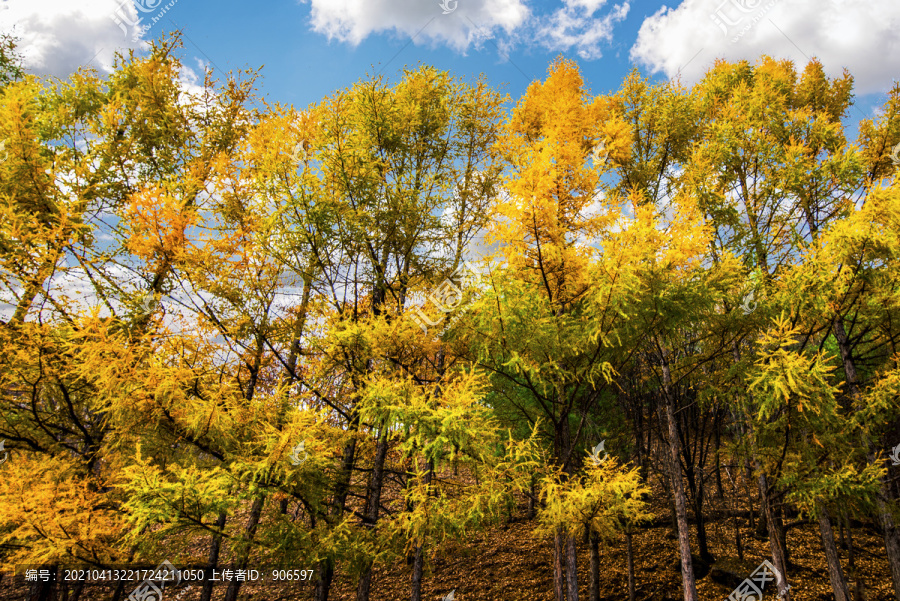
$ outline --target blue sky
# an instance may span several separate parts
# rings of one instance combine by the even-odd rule
[[[302,108],[377,71],[395,80],[404,65],[431,64],[470,80],[483,73],[490,84],[519,99],[530,81],[545,76],[548,64],[560,54],[577,60],[593,93],[613,91],[633,67],[662,80],[680,74],[686,85],[696,82],[716,57],[756,60],[762,53],[795,60],[799,72],[811,56],[818,57],[832,77],[847,68],[855,75],[858,106],[853,119],[871,115],[900,73],[900,3],[895,0],[683,0],[679,1],[547,0],[272,0],[261,5],[237,0],[69,0],[0,0],[0,28],[19,36],[29,71],[64,78],[83,63],[108,72],[115,50],[146,48],[147,41],[175,28],[184,29],[183,63],[199,76],[206,65],[218,72],[264,66],[258,90],[267,100]]]

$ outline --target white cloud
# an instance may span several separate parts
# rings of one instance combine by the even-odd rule
[[[593,15],[605,4],[607,0],[565,0],[564,7],[556,10],[546,23],[537,27],[537,38],[540,43],[551,50],[567,51],[574,48],[583,59],[596,59],[601,57],[600,44],[611,40],[613,28],[616,23],[625,19],[629,10],[629,2],[614,6],[610,12],[600,19]]]
[[[493,30],[501,29],[508,34],[525,23],[530,13],[523,0],[443,0],[444,5],[451,11],[445,14],[440,0],[305,0],[311,3],[311,26],[314,31],[324,34],[329,38],[357,45],[372,33],[393,32],[419,40],[445,43],[462,52],[471,45],[476,44]]]
[[[418,43],[427,42],[443,44],[462,52],[499,32],[503,34],[497,41],[503,55],[516,43],[535,43],[553,51],[576,51],[583,59],[595,59],[601,57],[600,44],[611,40],[614,25],[626,17],[629,10],[629,1],[613,6],[607,14],[600,16],[596,14],[609,0],[563,0],[563,6],[547,14],[535,14],[526,4],[526,0],[302,0],[311,4],[311,29],[332,39],[356,45],[371,35],[391,32],[410,38]]]
[[[680,72],[684,83],[697,82],[717,57],[732,61],[744,59],[753,61],[763,54],[794,60],[800,71],[807,63],[807,58],[818,57],[829,76],[839,76],[845,66],[855,76],[856,91],[864,94],[885,91],[900,71],[900,1],[888,0],[685,0],[676,8],[663,7],[644,21],[631,52],[632,59],[670,77]]]
[[[171,7],[163,0],[0,0],[0,30],[13,33],[19,40],[19,49],[29,72],[65,78],[80,67],[89,64],[102,72],[110,72],[116,51],[125,53],[128,49],[143,50],[149,46],[144,40],[148,35],[144,28],[150,28],[154,35],[163,23],[153,23],[154,18],[162,22],[168,10],[177,10],[177,1]]]

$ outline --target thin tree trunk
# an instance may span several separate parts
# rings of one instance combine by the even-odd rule
[[[207,566],[205,571],[203,588],[201,594],[201,601],[210,601],[214,583],[212,579],[212,571],[218,567],[222,536],[218,533],[213,535],[210,547]],[[222,531],[225,525],[227,518],[227,512],[222,512],[217,515],[216,527],[218,532]]]
[[[784,579],[785,585],[783,592],[783,596],[786,601],[790,599],[788,590],[786,560],[782,550],[782,546],[779,540],[770,496],[768,493],[768,485],[766,475],[760,470],[758,482],[761,498],[761,503],[766,522],[770,548],[775,566],[781,573]],[[755,443],[754,445],[754,454],[756,454]]]
[[[254,499],[251,509],[247,527],[245,531],[245,539],[246,549],[241,550],[239,554],[239,560],[237,564],[237,569],[242,570],[246,570],[248,566],[250,546],[254,538],[258,526],[265,500],[265,495],[260,495]],[[224,600],[225,601],[237,601],[239,591],[243,582],[234,580],[229,583]]]
[[[332,516],[336,521],[342,516],[346,505],[346,500],[349,493],[351,473],[355,459],[356,441],[356,436],[352,436],[350,440],[345,446],[342,457],[341,468],[335,488],[335,495],[331,509]],[[319,562],[318,567],[319,577],[316,582],[315,595],[315,601],[327,601],[334,574],[334,563],[332,558],[327,558]],[[351,416],[350,430],[355,434],[359,427],[359,416],[354,410]]]
[[[125,587],[125,580],[120,580],[117,585],[112,598],[112,601],[120,601],[124,593]]]
[[[663,490],[663,498],[667,500],[667,505],[669,512],[669,526],[671,533],[671,538],[677,541],[678,535],[678,523],[674,498],[674,492],[672,486],[671,470],[669,464],[668,455],[663,451],[662,455],[664,463],[663,470],[661,471],[659,480]],[[659,408],[658,417],[660,432],[666,427],[667,419],[662,413],[666,410],[661,405]],[[661,437],[660,444],[667,444]]]
[[[627,569],[628,575],[628,581],[629,601],[635,601],[636,597],[635,587],[634,566],[634,560],[632,540],[632,529],[630,523],[626,530]]]
[[[790,565],[791,561],[790,556],[790,550],[787,544],[787,532],[784,523],[783,515],[784,513],[784,508],[780,507],[777,511],[773,511],[775,521],[776,533],[781,547],[784,560],[786,566]]]
[[[759,522],[763,520],[763,512],[758,512],[754,509],[758,506],[752,502],[752,483],[756,481],[753,475],[753,471],[749,458],[745,464],[746,477],[745,484],[747,504],[749,511],[749,525],[750,529],[762,535],[759,529]],[[741,430],[742,437],[744,434],[744,429],[742,425]],[[763,501],[760,498],[760,503]]]
[[[878,514],[877,518],[883,534],[888,562],[890,567],[895,598],[900,601],[900,534],[887,504],[891,497],[886,480],[882,477],[880,490],[876,498]],[[859,398],[859,381],[848,336],[845,330],[842,317],[838,314],[835,319],[833,329],[838,346],[848,384],[848,392],[856,404]],[[869,462],[874,462],[874,455],[869,453]]]
[[[590,562],[590,582],[589,601],[599,601],[600,573],[599,534],[595,531],[591,530],[589,534]]]
[[[891,571],[894,594],[897,600],[900,601],[900,534],[889,508],[882,495],[888,496],[889,492],[883,478],[880,494],[876,498],[878,513],[878,521],[882,531],[889,563]]]
[[[851,601],[849,591],[840,562],[838,552],[835,544],[831,522],[825,504],[819,503],[818,512],[818,520],[821,538],[826,557],[829,576],[836,601]]]
[[[384,465],[388,448],[388,438],[387,425],[382,423],[381,434],[377,443],[374,464],[369,486],[365,516],[365,524],[374,529],[379,516],[380,500],[383,484]],[[357,601],[368,601],[370,592],[372,569],[373,565],[370,561],[360,579],[357,592]]]
[[[740,531],[740,526],[738,521],[738,517],[736,514],[733,518],[733,521],[735,533],[735,538],[736,548],[738,556],[739,561],[743,562],[743,549],[741,536]]]
[[[413,564],[411,583],[411,601],[421,601],[421,586],[424,567],[424,557],[426,542],[424,534],[421,543],[416,548]],[[437,397],[441,396],[441,384],[444,374],[444,367],[445,353],[443,347],[440,347],[436,355],[435,369],[438,375],[437,382],[435,386],[434,396]],[[426,471],[424,480],[426,488],[431,484],[434,474],[434,463],[433,459],[428,459],[426,466]],[[430,494],[430,490],[426,496]]]
[[[759,453],[754,436],[752,420],[746,419],[741,422],[741,434],[746,435],[751,442],[751,452],[752,460],[758,472],[757,484],[760,497],[761,514],[760,518],[764,518],[774,565],[782,575],[784,586],[780,593],[785,601],[790,601],[790,595],[785,556],[782,551],[782,546],[777,533],[772,505],[768,489],[767,477],[758,461]],[[740,359],[739,350],[735,342],[732,351],[736,364]]]
[[[564,531],[564,527],[558,526],[555,532],[554,539],[554,589],[556,601],[566,601],[565,568]]]
[[[530,493],[528,497],[528,512],[527,516],[529,520],[534,519],[536,515],[536,478],[532,475],[530,486]]]
[[[245,529],[243,543],[246,547],[239,550],[238,554],[237,569],[247,570],[250,547],[255,536],[265,499],[265,494],[255,497],[251,506],[248,523]],[[245,397],[248,404],[252,401],[258,381],[264,347],[263,340],[258,338],[253,367],[251,371],[251,379],[248,385]],[[237,601],[237,597],[243,582],[235,580],[230,582],[223,601]]]
[[[739,561],[744,562],[743,549],[738,512],[740,511],[736,507],[737,504],[732,502],[728,502],[728,505],[733,513],[732,516],[732,521],[734,529],[736,549]],[[732,478],[730,470],[726,466],[725,471],[732,486],[732,491],[736,494],[738,490],[738,483]]]
[[[566,577],[567,583],[568,601],[578,601],[578,586],[577,563],[577,550],[575,537],[566,532]]]
[[[421,545],[416,547],[411,580],[411,601],[421,601],[421,589],[424,564],[424,547],[425,541],[423,540]]]
[[[423,537],[420,544],[416,547],[411,580],[411,601],[421,601],[421,592],[422,578],[424,567],[424,553],[426,541]],[[434,466],[433,461],[429,460],[427,464],[427,471],[425,475],[425,482],[426,486],[431,484]]]
[[[314,594],[315,601],[327,601],[334,574],[332,561],[329,559],[321,560],[317,565],[319,576],[316,582]]]
[[[864,586],[863,580],[857,569],[855,558],[855,549],[852,534],[852,526],[847,516],[847,512],[842,510],[841,514],[842,522],[842,541],[844,532],[846,529],[846,540],[845,544],[848,551],[848,560],[849,572],[854,582],[854,597],[855,601],[865,601]]]
[[[715,559],[709,550],[707,533],[703,513],[704,490],[703,485],[704,474],[702,470],[698,469],[699,474],[696,480],[696,492],[693,501],[693,510],[697,526],[697,533],[698,549],[700,557],[705,563],[713,563]]]
[[[689,527],[687,519],[686,500],[680,465],[680,445],[673,403],[671,396],[671,376],[665,351],[661,350],[664,389],[663,394],[667,419],[670,455],[669,453],[670,473],[674,495],[676,516],[678,529],[678,537],[684,595],[684,601],[698,601],[690,548]]]

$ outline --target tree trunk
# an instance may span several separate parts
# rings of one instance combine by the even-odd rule
[[[763,514],[765,517],[770,548],[775,566],[781,573],[785,582],[785,593],[784,598],[788,601],[790,593],[786,590],[788,585],[787,580],[787,573],[786,560],[782,550],[782,545],[779,539],[770,497],[768,493],[768,485],[766,476],[760,469],[760,474],[758,480],[758,484],[760,491]]]
[[[890,567],[895,598],[900,601],[900,535],[887,503],[891,498],[886,480],[882,477],[880,491],[876,498],[878,514],[877,518],[883,534],[888,562]],[[859,394],[859,381],[848,336],[845,330],[842,317],[837,315],[834,322],[833,330],[839,350],[848,384],[848,391],[854,403],[858,402]],[[874,455],[869,453],[869,461],[874,463]]]
[[[900,601],[900,534],[895,523],[892,515],[887,505],[882,496],[888,494],[887,486],[883,478],[880,494],[876,496],[878,512],[878,521],[882,531],[888,558],[889,564],[891,571],[894,594],[897,600]]]
[[[421,589],[424,564],[424,539],[421,545],[416,547],[411,580],[411,601],[421,601]]]
[[[334,573],[334,567],[331,559],[325,559],[317,563],[317,570],[319,577],[316,582],[314,594],[315,601],[327,601],[329,595]]]
[[[211,542],[207,565],[204,576],[204,582],[200,601],[210,601],[214,583],[211,579],[212,577],[212,571],[218,567],[218,561],[220,553],[221,543],[222,538],[221,534],[214,534]],[[225,525],[227,517],[227,512],[222,512],[217,515],[216,527],[218,532],[222,531]]]
[[[250,547],[255,535],[258,526],[265,500],[265,495],[260,495],[254,499],[251,509],[247,526],[245,530],[245,540],[246,548],[239,551],[239,559],[237,563],[237,569],[244,570],[248,569]],[[223,601],[237,601],[239,591],[243,583],[242,581],[233,580],[229,584]]]
[[[673,488],[678,532],[678,537],[684,595],[684,601],[698,601],[690,548],[689,529],[687,518],[685,494],[680,465],[680,444],[673,403],[671,396],[671,376],[665,351],[661,351],[664,391],[663,392],[667,420],[670,451],[669,455],[670,473]]]
[[[125,580],[120,580],[117,585],[112,598],[112,601],[120,601],[124,593],[125,587]]]
[[[717,415],[721,416],[717,420],[714,426],[715,454],[715,470],[717,493],[718,499],[724,499],[725,497],[721,474],[721,439],[720,432],[723,420],[721,417],[722,413],[720,410]]]
[[[536,480],[532,475],[530,486],[530,493],[528,497],[528,511],[527,516],[529,520],[534,519],[536,515]]]
[[[772,514],[774,523],[776,538],[779,543],[785,566],[790,566],[790,553],[787,544],[787,536],[783,518],[783,509],[780,508],[777,512],[773,509]]]
[[[697,526],[697,531],[698,549],[701,559],[707,563],[713,563],[715,559],[709,550],[706,528],[703,513],[704,490],[703,483],[704,475],[702,470],[698,470],[699,474],[697,478],[696,487],[696,491],[693,500],[693,510]]]
[[[374,530],[379,514],[380,500],[383,484],[384,465],[388,447],[388,434],[386,424],[382,424],[380,436],[376,448],[373,471],[370,479],[365,516],[365,524]],[[360,579],[357,592],[357,601],[368,601],[370,592],[373,563],[369,562]]]
[[[756,480],[753,475],[753,470],[748,459],[745,466],[746,476],[745,484],[747,505],[749,510],[749,528],[762,535],[763,533],[759,531],[759,523],[762,519],[762,512],[755,511],[757,505],[752,502],[752,483]],[[744,428],[741,426],[741,435],[744,436]]]
[[[568,601],[578,601],[578,594],[577,553],[576,541],[575,537],[566,533],[566,577],[567,583]]]
[[[819,503],[818,512],[818,520],[821,538],[826,557],[829,576],[836,601],[851,601],[849,591],[840,562],[838,552],[835,544],[831,522],[825,504]]]
[[[566,601],[565,568],[564,530],[561,526],[556,529],[554,537],[554,589],[556,601]]]
[[[590,560],[590,580],[589,601],[599,601],[600,573],[599,535],[595,531],[591,530],[589,536]]]
[[[421,601],[421,590],[422,578],[424,567],[424,553],[426,541],[423,536],[421,543],[416,547],[411,580],[411,601]],[[427,471],[425,475],[425,482],[426,486],[430,484],[432,480],[434,466],[433,461],[429,460],[427,464]]]
[[[349,493],[351,474],[354,462],[357,438],[354,434],[344,448],[340,470],[331,509],[332,517],[337,521],[342,516],[346,505],[346,500]],[[315,601],[327,601],[334,573],[334,559],[328,558],[318,563],[319,578],[316,583],[315,596]],[[359,427],[359,417],[355,410],[351,413],[350,430],[355,434]]]
[[[634,560],[632,540],[632,529],[630,524],[628,524],[626,532],[627,567],[628,578],[629,601],[635,601],[636,597],[634,571]]]
[[[751,442],[750,448],[752,461],[758,472],[757,484],[760,497],[761,514],[760,519],[764,518],[773,560],[776,569],[782,574],[784,586],[780,593],[785,601],[790,601],[790,595],[785,556],[782,551],[782,546],[777,533],[772,505],[768,489],[767,477],[758,461],[759,453],[754,436],[752,419],[744,419],[741,426],[741,434],[747,436]],[[732,351],[735,362],[740,361],[740,354],[736,343],[734,343]]]
[[[842,510],[841,514],[842,522],[842,542],[844,530],[846,530],[846,547],[848,551],[848,560],[849,572],[854,582],[854,597],[855,601],[865,601],[864,586],[863,580],[857,569],[855,558],[855,549],[852,534],[852,526],[847,516],[846,511]]]

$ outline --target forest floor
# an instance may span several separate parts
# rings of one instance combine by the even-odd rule
[[[525,508],[520,506],[519,514],[509,523],[484,532],[465,542],[452,545],[432,559],[431,569],[423,581],[423,601],[440,601],[448,593],[455,590],[455,601],[553,601],[553,540],[532,537],[533,523],[525,519]],[[678,601],[682,599],[680,565],[677,543],[668,521],[657,518],[654,526],[636,529],[632,539],[635,567],[636,600],[641,601]],[[755,538],[747,520],[740,520],[745,561],[738,562],[733,529],[734,517],[707,524],[710,551],[717,560],[709,570],[695,567],[699,600],[726,600],[735,586],[717,583],[714,578],[722,579],[722,570],[748,577],[765,558],[770,558],[768,540]],[[804,523],[787,530],[791,564],[788,575],[793,601],[826,601],[834,599],[816,523]],[[857,528],[852,532],[857,572],[862,576],[865,601],[893,601],[889,568],[885,555],[883,539],[871,528]],[[627,559],[625,537],[619,539],[601,546],[600,569],[600,598],[604,601],[628,600]],[[402,560],[395,565],[376,569],[373,575],[371,601],[399,601],[410,597],[410,567]],[[578,542],[579,599],[588,599],[590,558],[587,546]],[[333,598],[337,601],[355,601],[355,586],[340,581]],[[653,507],[655,515],[666,517],[670,514],[665,506]],[[764,601],[776,598],[770,584],[764,591]],[[840,548],[842,564],[847,570],[848,558],[846,550]],[[692,527],[692,549],[696,550],[696,531]],[[835,524],[835,535],[840,546],[838,530]],[[850,580],[851,592],[856,581]]]
[[[553,601],[553,540],[532,535],[535,523],[527,519],[524,500],[505,524],[482,531],[468,540],[448,543],[430,558],[423,581],[422,601],[441,601],[450,591],[455,591],[454,601]],[[700,601],[725,601],[740,580],[749,576],[769,554],[767,538],[757,538],[747,518],[710,519],[706,524],[710,551],[717,560],[711,567],[695,566]],[[637,601],[679,601],[682,597],[677,540],[673,534],[665,494],[654,489],[649,508],[656,517],[648,526],[636,528],[633,537],[636,597]],[[789,528],[787,538],[791,555],[788,575],[793,601],[826,601],[834,599],[816,522],[803,522]],[[852,531],[857,571],[864,583],[862,601],[893,601],[889,571],[882,539],[873,527],[856,524]],[[626,543],[624,535],[600,546],[600,598],[604,601],[627,601],[628,593]],[[410,568],[404,559],[373,570],[371,601],[402,601],[410,596]],[[255,585],[248,583],[240,590],[240,601],[309,601],[312,597],[312,585]],[[337,571],[330,601],[355,601],[355,582]],[[589,574],[589,550],[579,541],[579,599],[588,600]],[[167,589],[160,601],[199,601],[199,587]],[[8,576],[0,582],[0,601],[23,601],[28,598],[24,585],[12,590]],[[109,601],[112,597],[109,590],[83,593],[78,601]],[[745,561],[737,561],[734,524],[739,523]],[[845,571],[849,564],[847,550],[840,547],[842,537],[835,519],[835,536]],[[224,599],[225,585],[214,587],[213,601]],[[770,584],[764,591],[763,601],[776,598]],[[206,550],[206,539],[197,545],[198,557]],[[696,529],[692,526],[692,549],[696,551]],[[848,575],[852,592],[857,581]],[[708,505],[714,510],[718,503],[714,498]],[[72,601],[61,594],[57,601]]]

